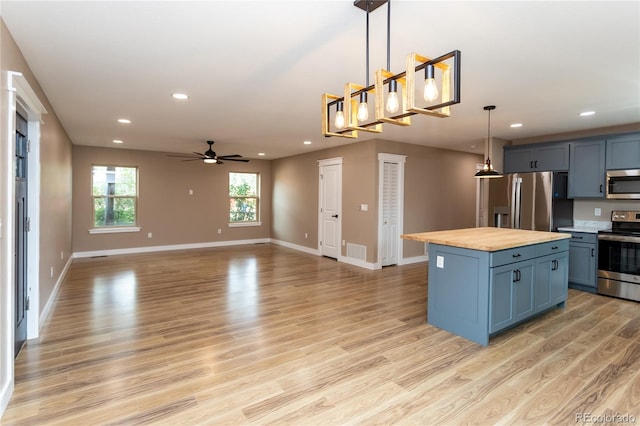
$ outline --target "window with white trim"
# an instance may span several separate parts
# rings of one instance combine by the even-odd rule
[[[229,199],[230,213],[229,220],[230,224],[255,223],[259,223],[259,196],[260,189],[258,173],[249,173],[229,172]]]
[[[135,227],[137,222],[138,167],[129,167],[94,165],[92,169],[92,224],[94,228],[112,228]]]

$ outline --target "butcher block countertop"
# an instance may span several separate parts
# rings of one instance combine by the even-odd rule
[[[451,230],[406,234],[402,234],[402,239],[412,240],[421,242],[438,244],[457,247],[491,252],[523,246],[571,238],[571,234],[563,233],[501,228],[489,227],[480,227],[478,228],[471,228]]]

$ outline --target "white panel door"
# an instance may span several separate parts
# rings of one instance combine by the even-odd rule
[[[399,190],[399,174],[400,164],[385,162],[383,166],[382,216],[382,237],[381,258],[382,266],[387,266],[397,264],[398,243],[399,235],[398,227],[399,219],[399,201],[400,197]]]
[[[337,259],[340,255],[341,221],[341,164],[322,165],[320,178],[321,180],[321,211],[320,215],[321,219],[321,255]]]

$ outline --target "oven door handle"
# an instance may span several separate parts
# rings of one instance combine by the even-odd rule
[[[599,234],[598,237],[599,240],[616,241],[623,242],[640,243],[640,237],[631,236],[617,235]]]

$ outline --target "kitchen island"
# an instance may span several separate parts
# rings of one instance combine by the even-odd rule
[[[486,346],[490,337],[551,309],[564,306],[567,297],[568,281],[568,244],[571,234],[488,227],[462,229],[408,234],[401,235],[403,239],[429,243],[427,323]]]

